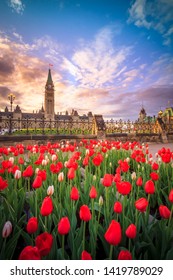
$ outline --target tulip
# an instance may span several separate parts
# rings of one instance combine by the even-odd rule
[[[38,175],[37,175],[35,179],[34,180],[33,185],[32,183],[32,187],[36,189],[36,188],[40,188],[42,184],[42,177]]]
[[[114,220],[112,220],[104,236],[104,237],[108,243],[114,246],[118,245],[121,242],[122,234],[120,223]]]
[[[20,179],[21,177],[21,171],[17,169],[15,172],[14,177],[16,179]]]
[[[81,260],[92,260],[92,258],[90,254],[86,251],[84,251],[86,250],[82,251],[81,258]]]
[[[95,199],[97,196],[97,192],[95,187],[93,185],[90,190],[89,195],[91,199]]]
[[[10,157],[9,160],[13,165],[14,163],[14,157]]]
[[[150,176],[153,181],[157,181],[159,178],[159,177],[158,173],[154,172],[152,172],[151,171]]]
[[[49,162],[45,159],[43,159],[42,162],[42,166],[46,166],[48,163]]]
[[[70,180],[74,179],[75,175],[75,170],[72,166],[68,171],[68,172],[67,176],[69,180]]]
[[[155,161],[152,165],[152,169],[154,170],[158,170],[159,166]],[[157,153],[156,158],[158,155]]]
[[[138,186],[142,186],[143,184],[143,182],[142,177],[139,177],[136,182],[137,187]]]
[[[56,156],[58,155],[54,154],[52,156],[52,161],[56,161],[58,157]]]
[[[86,205],[82,205],[80,208],[80,212],[79,213],[80,219],[87,222],[88,221],[91,219],[91,213],[89,207]]]
[[[148,202],[146,198],[142,198],[138,199],[135,203],[135,205],[136,209],[140,211],[141,212],[145,212],[148,205]]]
[[[31,234],[35,233],[38,229],[38,221],[36,217],[31,217],[28,221],[26,228],[27,232],[30,234]]]
[[[70,194],[70,199],[73,200],[78,200],[80,195],[79,196],[79,192],[77,188],[76,187],[72,187]]]
[[[37,175],[41,177],[43,182],[44,181],[45,181],[47,177],[47,175],[46,170],[38,170],[38,171]]]
[[[69,233],[70,229],[70,222],[68,218],[69,217],[65,217],[61,218],[61,219],[58,224],[58,233],[61,235],[65,235]]]
[[[165,219],[169,219],[170,217],[171,212],[168,208],[167,206],[161,205],[159,207],[159,212],[161,217]]]
[[[127,195],[131,192],[132,186],[130,182],[117,182],[117,184],[116,184],[118,192],[123,195]]]
[[[64,174],[65,173],[61,172],[58,174],[58,181],[61,182],[64,180]]]
[[[30,246],[26,246],[21,252],[19,256],[19,260],[41,260],[41,256],[39,251],[37,247]]]
[[[52,185],[53,186],[49,186],[47,190],[47,195],[49,196],[53,195],[54,191],[54,186]]]
[[[47,216],[51,214],[53,210],[53,205],[51,197],[47,196],[49,197],[45,197],[42,203],[40,211],[42,216]]]
[[[136,172],[133,172],[131,175],[132,180],[136,180]]]
[[[169,194],[169,197],[168,198],[171,203],[173,203],[173,189],[172,189]]]
[[[33,175],[34,171],[31,165],[29,165],[23,172],[23,177],[31,177]]]
[[[11,234],[12,230],[12,223],[9,221],[7,221],[4,225],[2,232],[2,237],[5,238],[6,238]]]
[[[105,174],[103,178],[102,184],[106,187],[110,187],[112,185],[113,179],[113,175],[111,174]]]
[[[99,198],[99,206],[102,206],[103,204],[103,197],[101,195]]]
[[[111,246],[110,245],[110,250],[109,259],[112,259],[113,246],[115,246],[119,244],[121,242],[122,234],[121,226],[120,226],[119,222],[118,222],[114,220],[112,220],[105,234],[104,233],[104,237],[106,240]]]
[[[136,232],[137,230],[135,225],[134,224],[130,224],[126,230],[125,233],[128,238],[133,239],[136,237]]]
[[[148,180],[145,184],[144,188],[146,193],[151,194],[153,194],[155,192],[155,188],[154,184],[152,180]]]
[[[0,191],[2,191],[6,188],[8,187],[8,183],[7,180],[3,180],[3,179],[0,175]]]
[[[114,212],[119,214],[120,213],[122,212],[122,206],[121,202],[118,201],[114,203]]]
[[[41,256],[45,256],[49,254],[51,250],[53,243],[53,236],[47,232],[45,232],[37,236],[35,240],[36,246],[37,247],[39,251]]]
[[[122,250],[119,252],[118,259],[119,260],[132,260],[132,256],[130,252],[127,250]]]

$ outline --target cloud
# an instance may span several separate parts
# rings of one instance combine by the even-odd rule
[[[122,46],[120,49],[117,45],[116,48],[113,43],[113,38],[116,32],[114,27],[105,27],[99,31],[91,42],[83,42],[79,48],[74,53],[70,59],[64,58],[62,67],[70,73],[78,84],[82,87],[91,88],[99,88],[104,86],[108,83],[109,84],[113,83],[116,78],[125,70],[125,66],[123,64],[128,56],[130,55],[131,50],[131,46]]]
[[[8,4],[10,8],[11,6],[12,10],[19,14],[23,14],[25,6],[22,2],[21,0],[10,0]]]
[[[128,11],[129,13],[128,23],[134,23],[137,27],[141,28],[141,27],[145,28],[149,30],[154,30],[161,34],[163,39],[163,44],[165,45],[169,45],[172,43],[173,27],[173,1],[167,0],[155,0],[151,1],[147,0],[135,0],[132,4]]]

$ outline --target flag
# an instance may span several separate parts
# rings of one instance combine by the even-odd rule
[[[49,66],[53,66],[53,64],[49,64]]]

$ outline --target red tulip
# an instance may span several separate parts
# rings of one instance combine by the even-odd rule
[[[142,177],[139,177],[136,182],[137,187],[138,186],[142,186],[143,184],[143,182]]]
[[[26,228],[27,232],[30,234],[32,234],[36,232],[38,228],[38,221],[36,217],[31,217],[28,221]]]
[[[141,212],[145,212],[148,205],[148,203],[147,199],[143,198],[138,199],[135,203],[135,205],[136,209],[140,211]]]
[[[172,189],[169,194],[169,197],[168,198],[171,203],[173,203],[173,189]]]
[[[45,181],[47,177],[46,170],[39,170],[37,174],[39,176],[42,178],[42,181]]]
[[[159,177],[158,173],[154,172],[152,172],[151,171],[150,176],[153,181],[157,181],[159,178]]]
[[[112,245],[116,246],[117,245],[121,242],[122,235],[121,228],[120,224],[117,221],[113,220],[112,220],[104,236],[107,242]]]
[[[89,156],[86,156],[83,160],[83,165],[86,166],[89,164]]]
[[[121,213],[122,211],[122,206],[121,202],[118,201],[114,203],[114,212],[117,213]]]
[[[19,260],[41,260],[41,259],[40,253],[37,247],[30,246],[26,246],[21,252],[19,256]]]
[[[43,233],[37,236],[35,240],[36,246],[37,247],[39,251],[41,256],[45,256],[49,254],[51,250],[53,243],[53,236],[50,234],[46,232]]]
[[[47,216],[51,214],[53,210],[53,205],[51,197],[47,196],[49,197],[45,197],[42,203],[41,209],[40,209],[42,217],[43,216]]]
[[[75,170],[72,166],[68,171],[67,177],[69,177],[67,178],[71,180],[75,178]]]
[[[100,154],[99,154],[95,156],[92,161],[95,166],[99,166],[102,162],[103,160],[103,156]]]
[[[119,159],[119,163],[118,161],[121,171],[123,172],[127,172],[128,171],[130,167],[127,161],[125,159],[124,161],[120,160]]]
[[[152,165],[152,169],[154,170],[158,170],[159,166],[158,164],[154,162]]]
[[[89,208],[87,205],[82,205],[80,208],[79,215],[81,220],[86,221],[86,222],[90,220],[92,216]]]
[[[86,251],[84,250],[81,255],[81,259],[84,260],[92,260],[92,258],[90,254]]]
[[[73,200],[78,200],[79,198],[79,192],[77,188],[76,187],[72,187],[70,195],[70,199]]]
[[[148,180],[145,184],[144,188],[146,193],[151,194],[153,194],[155,191],[155,186],[153,181],[152,180]]]
[[[24,164],[24,160],[21,156],[18,160],[19,165],[20,164]]]
[[[167,206],[161,205],[159,207],[159,212],[161,217],[165,219],[169,219],[170,217],[171,212],[168,208]]]
[[[89,195],[91,199],[95,199],[97,196],[97,192],[95,187],[93,185],[90,190]]]
[[[8,169],[12,167],[13,165],[12,161],[8,160],[5,160],[1,162],[1,164],[3,168],[4,169]]]
[[[70,223],[68,217],[65,217],[61,218],[61,219],[58,224],[58,233],[61,235],[65,235],[69,233],[70,229]]]
[[[33,175],[34,171],[31,165],[29,165],[23,172],[23,177],[31,177]]]
[[[102,183],[105,187],[110,187],[112,185],[113,179],[113,175],[111,174],[105,174],[103,178]]]
[[[118,192],[123,195],[128,195],[130,193],[132,186],[130,182],[117,182],[116,184]]]
[[[118,259],[119,260],[132,260],[132,256],[130,252],[127,250],[122,250],[119,252]]]
[[[126,232],[125,233],[128,238],[132,239],[136,237],[137,230],[135,225],[134,224],[130,224],[126,230]]]
[[[2,191],[6,188],[8,187],[8,183],[7,180],[3,180],[3,179],[0,175],[0,191]]]
[[[33,188],[40,188],[42,184],[42,177],[38,175],[37,175],[35,179],[34,180],[33,184],[32,185]]]

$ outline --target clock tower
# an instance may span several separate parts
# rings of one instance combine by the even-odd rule
[[[45,117],[46,119],[50,119],[54,120],[55,113],[54,112],[54,85],[52,80],[51,71],[49,68],[47,81],[45,87],[44,109],[45,111]]]

